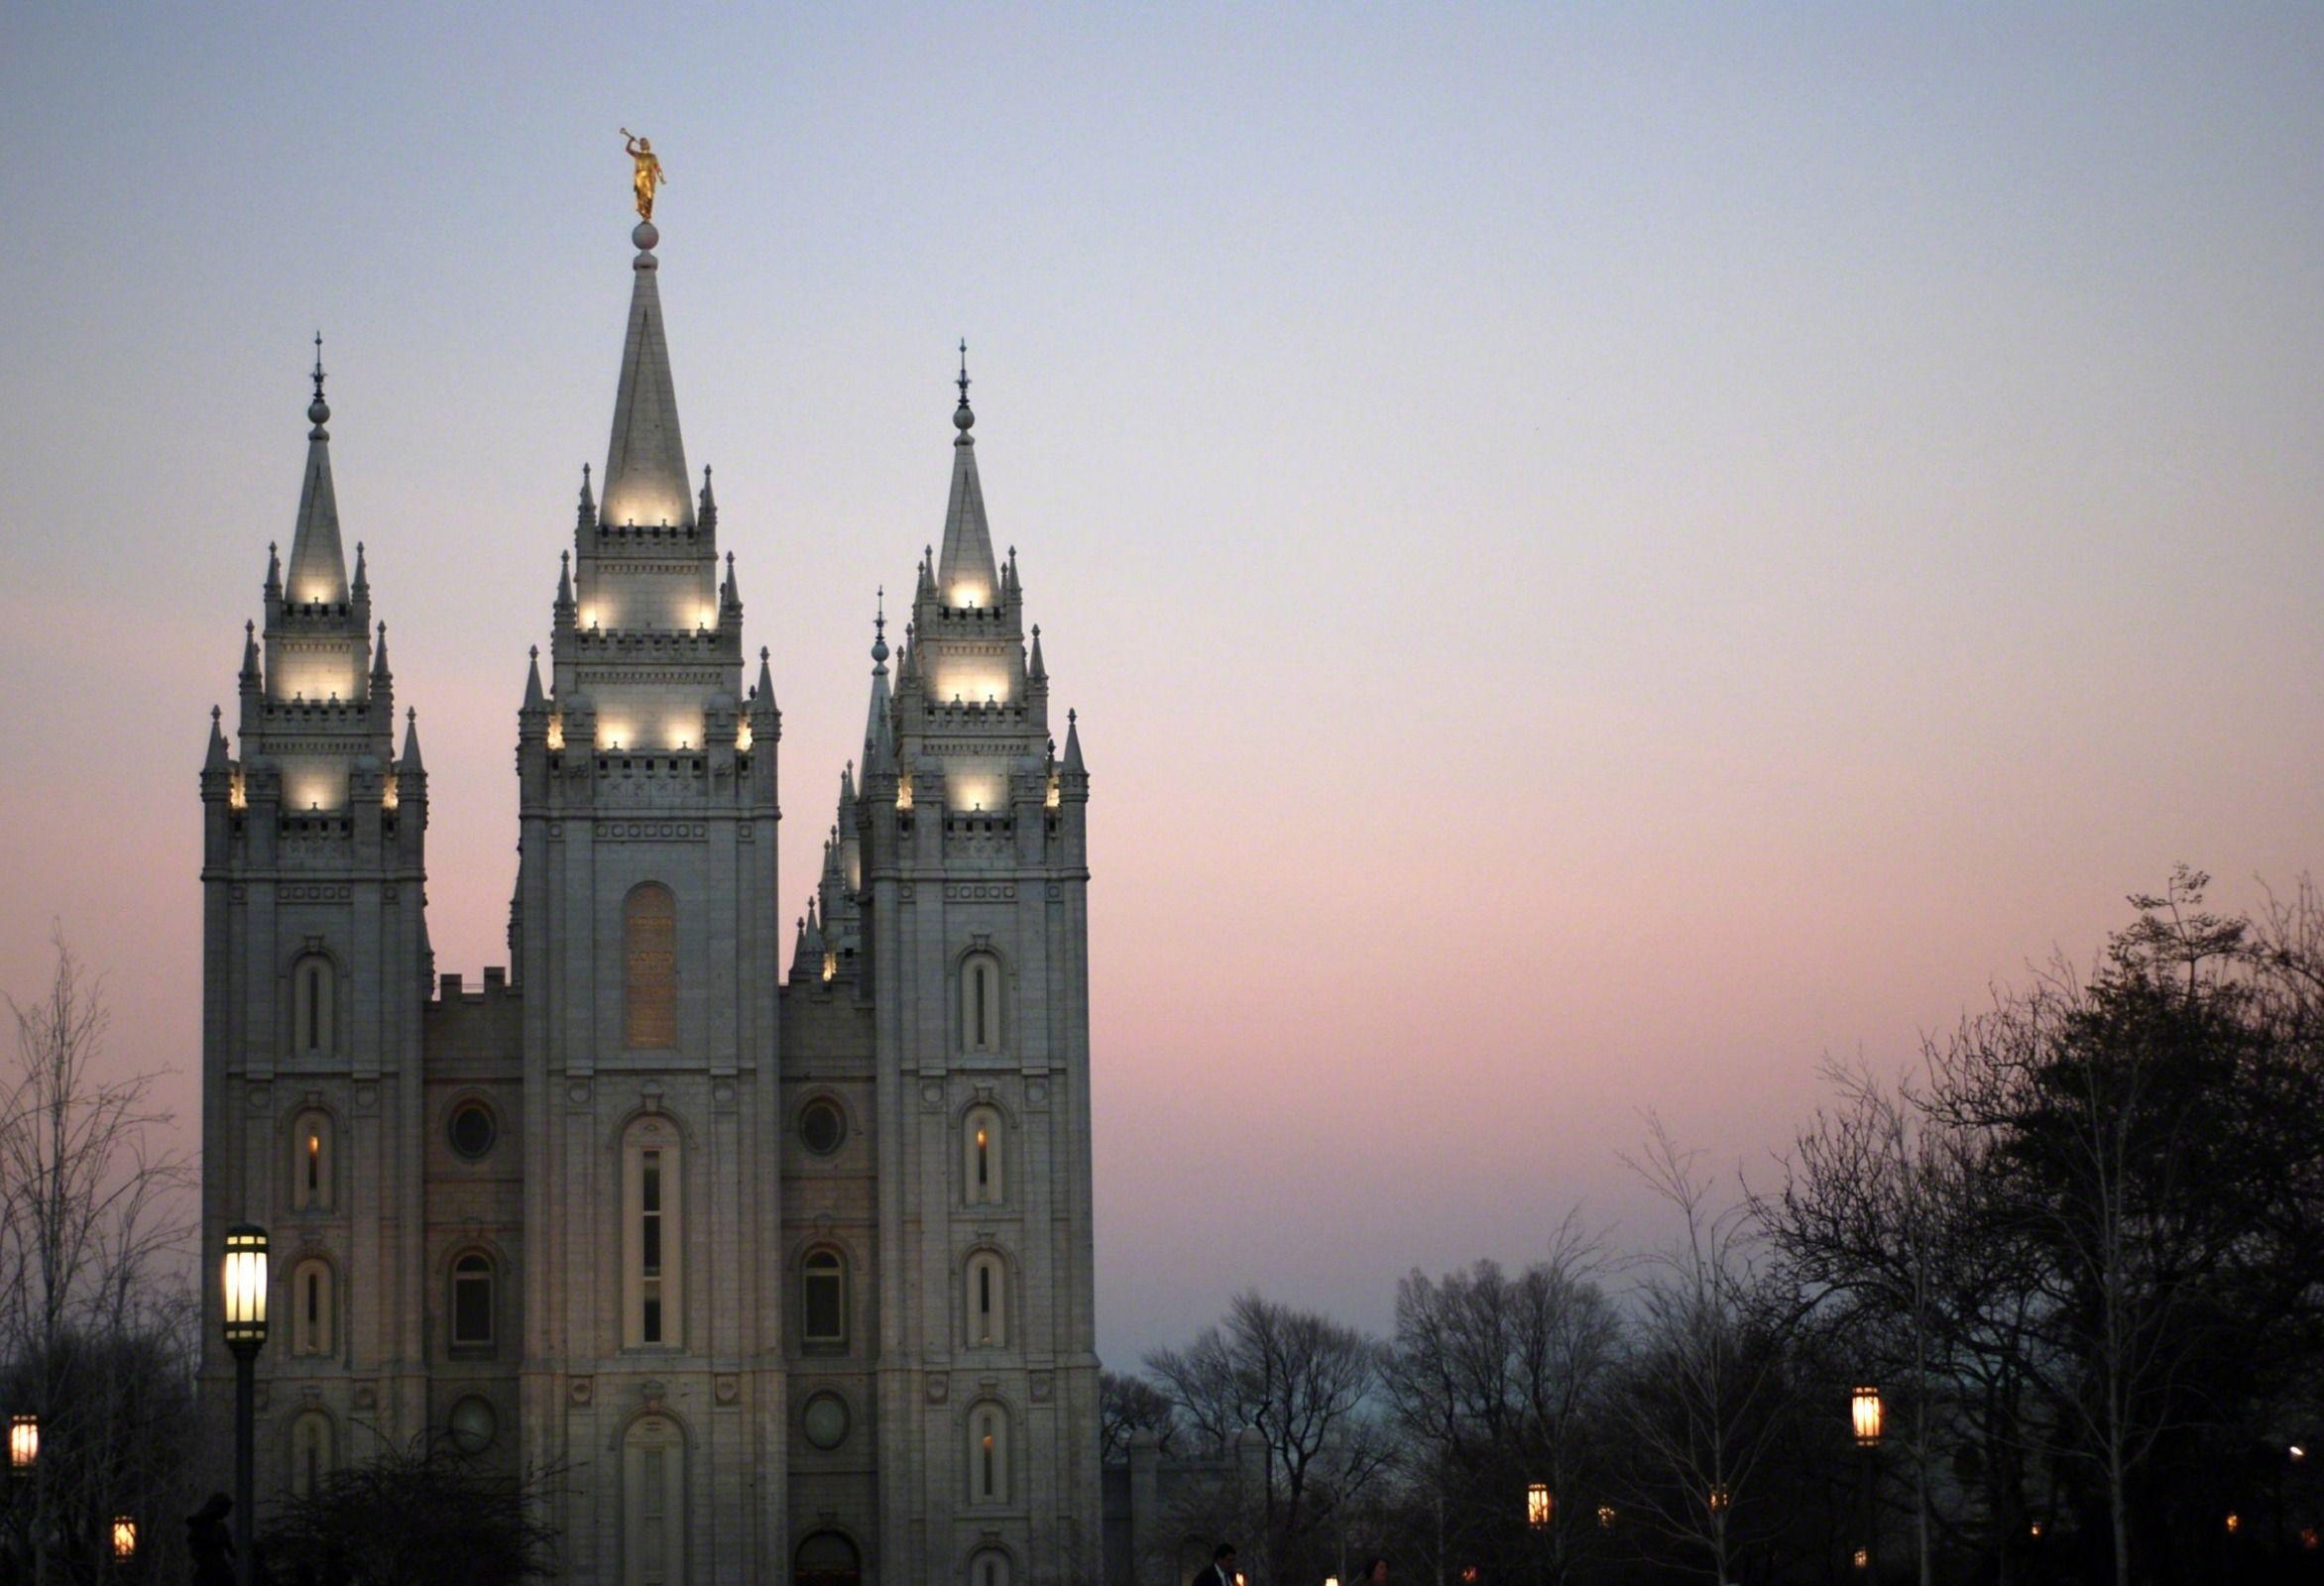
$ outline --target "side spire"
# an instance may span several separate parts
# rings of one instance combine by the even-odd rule
[[[640,222],[633,234],[639,251],[634,262],[634,282],[603,489],[601,517],[608,525],[692,525],[696,519],[681,436],[656,282],[657,264],[652,249],[659,235],[650,222]]]
[[[316,360],[312,373],[314,395],[307,411],[310,420],[309,447],[289,567],[287,597],[293,606],[341,604],[350,598],[332,478],[326,424],[331,412],[323,396],[324,373],[320,357],[321,335],[315,335]]]
[[[384,682],[391,677],[387,643],[387,625],[384,621],[377,624],[377,638],[371,675],[375,683]]]
[[[875,637],[871,652],[873,664],[865,735],[864,760],[868,773],[894,769],[895,760],[890,690],[886,663],[890,650],[884,638],[884,592],[882,586],[878,592],[875,620]]]
[[[1069,709],[1069,731],[1061,769],[1067,773],[1082,773],[1086,772],[1078,732],[1078,713]]]
[[[424,769],[416,729],[416,709],[407,709],[407,733],[403,753],[398,763],[398,770],[403,773],[423,773]]]
[[[988,607],[995,605],[998,581],[971,434],[976,419],[969,402],[965,338],[961,344],[960,399],[953,420],[958,431],[942,551],[936,574],[942,602],[946,607]]]

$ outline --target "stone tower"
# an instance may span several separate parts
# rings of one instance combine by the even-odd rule
[[[427,795],[415,724],[407,729],[401,759],[393,753],[394,692],[383,623],[376,633],[363,547],[349,583],[334,492],[318,336],[306,463],[287,575],[271,545],[264,589],[264,635],[246,623],[234,755],[215,712],[200,783],[203,808],[203,1249],[215,1256],[228,1223],[258,1220],[273,1230],[274,1327],[260,1396],[275,1435],[261,1443],[258,1489],[275,1492],[351,1454],[350,1423],[415,1427],[426,1423],[421,1172],[416,1143],[425,1118],[422,1021],[432,966],[423,912]],[[203,1453],[227,1470],[233,1366],[220,1341],[218,1293],[203,1285]]]
[[[343,573],[318,366],[307,471],[288,576],[270,562],[263,659],[254,628],[245,654],[238,761],[216,722],[205,766],[205,1248],[239,1220],[273,1230],[275,1329],[258,1363],[260,1507],[383,1446],[442,1437],[500,1472],[553,1463],[561,1578],[591,1585],[1090,1582],[1099,1576],[1098,1364],[1093,1351],[1085,768],[1071,719],[1059,753],[1038,627],[1026,630],[1015,558],[992,555],[963,366],[942,552],[923,559],[895,668],[878,613],[861,765],[848,765],[785,975],[776,866],[778,712],[764,648],[748,687],[743,606],[710,483],[688,475],[659,296],[656,229],[640,224],[605,472],[585,478],[554,597],[545,676],[536,649],[518,714],[519,862],[506,971],[434,975],[422,912],[425,783],[414,730],[391,760],[392,687],[359,553],[353,586]],[[204,1433],[224,1461],[232,1365],[215,1342],[205,1345]]]

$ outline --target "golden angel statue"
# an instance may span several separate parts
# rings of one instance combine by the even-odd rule
[[[648,139],[637,137],[625,127],[620,129],[627,142],[626,151],[635,162],[634,185],[637,208],[641,220],[650,221],[656,187],[668,179]]]

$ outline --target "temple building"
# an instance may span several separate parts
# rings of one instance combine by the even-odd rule
[[[513,688],[520,856],[504,969],[438,974],[425,922],[426,838],[433,810],[415,714],[399,706],[364,544],[349,571],[333,487],[319,345],[300,497],[287,561],[269,547],[261,623],[247,624],[232,720],[214,714],[203,771],[203,1248],[243,1221],[270,1231],[270,1335],[256,1365],[259,1511],[385,1447],[444,1438],[496,1470],[562,1466],[550,1507],[561,1580],[598,1586],[1080,1581],[1100,1576],[1099,1364],[1094,1352],[1086,823],[1089,783],[1073,722],[1054,723],[1039,626],[1028,627],[1015,554],[994,555],[963,367],[941,539],[920,558],[900,634],[872,615],[861,758],[824,769],[823,862],[785,911],[776,843],[781,717],[765,650],[747,645],[735,533],[684,454],[650,221],[639,225],[607,463],[581,486],[569,549],[541,573],[549,636]],[[229,1469],[233,1368],[208,1295],[201,1404],[210,1468]]]

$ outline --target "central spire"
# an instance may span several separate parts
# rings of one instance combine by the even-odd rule
[[[600,520],[609,525],[691,525],[695,518],[656,283],[657,262],[652,251],[659,239],[656,227],[642,220],[632,233],[639,250],[634,263],[634,284],[602,495]]]
[[[939,597],[944,606],[955,608],[994,606],[998,582],[975,457],[972,430],[976,419],[969,403],[965,338],[961,344],[960,399],[953,418],[957,431],[955,461],[938,573]]]
[[[309,446],[290,563],[286,593],[290,604],[335,606],[347,601],[349,593],[333,486],[326,425],[331,413],[323,396],[324,374],[320,358],[321,334],[315,336],[316,360],[311,376],[315,391],[307,412],[310,420]]]

